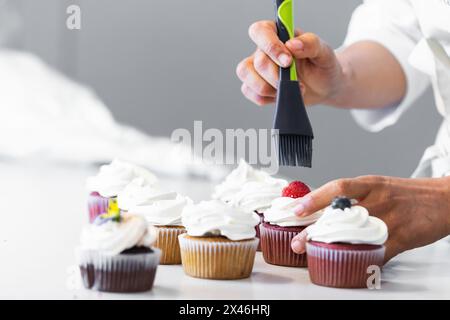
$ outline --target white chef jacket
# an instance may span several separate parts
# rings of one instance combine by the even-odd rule
[[[424,177],[428,176],[439,177],[450,175],[450,0],[365,0],[355,11],[350,22],[348,34],[344,42],[344,47],[362,40],[375,41],[385,46],[399,61],[405,73],[407,81],[407,94],[399,104],[375,110],[353,110],[352,114],[357,122],[366,129],[376,132],[396,123],[399,118],[426,89],[432,83],[437,107],[444,120],[435,144],[427,149],[413,177]]]

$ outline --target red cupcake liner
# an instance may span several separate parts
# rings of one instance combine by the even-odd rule
[[[257,213],[260,219],[260,223],[256,226],[255,225],[256,234],[256,238],[260,239],[260,226],[264,221],[264,216],[263,214],[256,211],[254,212]],[[261,240],[258,244],[257,251],[261,251]]]
[[[355,245],[353,250],[352,245],[342,244],[344,245],[335,244],[327,246],[326,244],[315,242],[308,242],[306,245],[307,252],[308,268],[311,281],[316,285],[339,288],[368,288],[367,282],[372,273],[368,270],[369,266],[378,266],[380,269],[383,265],[385,250],[384,246],[368,246]]]
[[[308,267],[306,254],[297,254],[292,251],[291,244],[292,239],[299,233],[298,228],[294,231],[286,230],[289,228],[272,228],[268,227],[264,224],[260,224],[260,238],[261,248],[264,259],[267,263],[280,266],[297,267]]]
[[[96,192],[92,192],[88,197],[88,201],[89,221],[91,223],[93,223],[98,216],[102,214],[107,212],[110,198],[103,197],[99,194]]]

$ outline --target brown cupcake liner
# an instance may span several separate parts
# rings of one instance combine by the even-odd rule
[[[152,289],[161,251],[153,248],[153,252],[141,254],[121,254],[114,256],[108,256],[95,251],[85,250],[79,250],[77,253],[78,262],[81,273],[83,284],[86,288],[106,292],[119,292],[123,293],[148,291]]]
[[[259,240],[256,238],[250,240],[238,241],[206,241],[200,238],[186,237],[186,234],[181,234],[179,238],[183,268],[185,273],[190,276],[198,278],[222,280],[228,280],[248,278],[251,274],[253,268],[256,250]]]
[[[267,263],[280,266],[295,267],[308,267],[306,254],[297,254],[291,250],[291,241],[299,232],[267,228],[261,223],[260,228],[261,249],[263,254],[264,259]]]
[[[170,265],[181,264],[181,257],[180,248],[178,240],[178,236],[186,232],[186,230],[184,227],[168,226],[155,226],[158,230],[158,236],[156,241],[153,247],[160,249],[161,253],[160,264],[165,265]]]
[[[345,250],[315,245],[314,243],[308,242],[306,246],[308,258],[308,268],[311,281],[315,284],[322,286],[341,288],[368,288],[367,281],[372,273],[368,272],[368,267],[374,265],[381,268],[383,265],[385,250],[384,246],[370,250]]]

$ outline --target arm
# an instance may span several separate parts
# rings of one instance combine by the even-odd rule
[[[385,261],[389,260],[401,252],[430,244],[450,234],[450,177],[425,179],[409,179],[375,176],[365,176],[352,179],[342,179],[333,181],[312,192],[303,198],[301,203],[297,209],[297,215],[302,216],[309,215],[329,205],[334,197],[343,195],[358,200],[360,205],[366,207],[371,215],[377,216],[387,224],[389,232],[389,237],[386,243],[386,252]],[[293,239],[292,248],[296,253],[304,253],[307,232],[304,231]]]
[[[400,116],[425,90],[429,84],[429,79],[408,63],[409,56],[423,36],[414,6],[409,0],[366,0],[355,9],[350,21],[347,35],[343,47],[336,55],[320,38],[313,34],[297,32],[297,39],[291,40],[285,45],[278,40],[274,23],[270,21],[257,22],[250,27],[250,36],[257,46],[257,51],[238,66],[238,76],[243,82],[242,90],[245,96],[260,106],[274,102],[276,95],[277,67],[290,65],[291,59],[297,59],[302,83],[302,88],[308,105],[323,103],[344,108],[367,109],[353,112],[358,123],[371,131],[378,131],[396,122]]]
[[[247,98],[259,105],[265,105],[275,101],[279,66],[289,66],[293,58],[297,60],[298,72],[301,82],[302,91],[307,105],[323,103],[342,108],[363,108],[368,109],[381,108],[393,105],[402,100],[406,92],[406,79],[400,64],[392,54],[383,45],[369,41],[362,41],[351,45],[337,54],[327,44],[314,34],[298,32],[297,37],[284,44],[277,37],[275,22],[269,21],[262,21],[254,24],[250,27],[249,34],[258,47],[253,55],[245,59],[238,65],[237,72],[238,76],[243,82],[242,91]]]
[[[406,94],[406,78],[401,66],[394,56],[383,46],[375,42],[367,41],[361,41],[350,46],[337,54],[337,59],[343,70],[343,84],[338,94],[324,102],[330,105],[347,108],[374,109],[399,104]]]

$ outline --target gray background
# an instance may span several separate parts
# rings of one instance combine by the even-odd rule
[[[175,128],[192,128],[194,120],[204,120],[204,127],[229,128],[271,128],[273,107],[260,108],[245,100],[240,93],[240,84],[235,75],[235,67],[241,59],[252,52],[253,46],[247,35],[248,26],[254,21],[273,18],[273,6],[271,0],[177,0],[167,1],[145,0],[38,0],[0,0],[0,10],[11,19],[12,13],[5,10],[11,6],[20,16],[19,26],[6,43],[11,47],[36,53],[46,61],[71,77],[92,87],[111,109],[118,120],[135,126],[151,134],[169,136]],[[302,179],[315,186],[334,178],[367,174],[406,176],[411,174],[425,147],[432,143],[440,121],[429,90],[396,126],[377,134],[366,132],[355,124],[348,112],[318,105],[310,109],[311,120],[315,129],[314,169],[296,169],[282,170],[285,174]],[[297,0],[297,26],[318,34],[336,48],[343,40],[352,11],[362,1],[352,0],[341,1],[329,0]],[[80,4],[82,11],[82,31],[70,31],[65,28],[66,9],[69,4]]]

